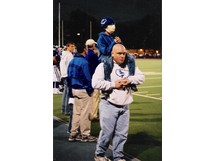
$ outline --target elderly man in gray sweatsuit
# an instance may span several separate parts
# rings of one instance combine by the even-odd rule
[[[107,61],[103,62],[98,65],[92,78],[92,87],[99,89],[103,92],[99,106],[100,121],[100,125],[101,129],[98,140],[95,153],[95,161],[109,161],[109,159],[104,155],[109,145],[111,139],[112,139],[113,161],[125,161],[123,151],[125,143],[127,139],[129,126],[129,119],[130,115],[129,108],[129,104],[133,103],[132,91],[129,84],[142,84],[144,81],[144,74],[135,66],[135,75],[129,75],[129,72],[127,56],[127,52],[125,48],[122,44],[115,44],[112,49],[111,56]]]

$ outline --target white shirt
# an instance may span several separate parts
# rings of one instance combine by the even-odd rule
[[[60,65],[61,78],[66,77],[67,77],[67,71],[69,63],[73,58],[73,56],[71,52],[67,51],[63,51],[62,54],[61,58]]]
[[[144,80],[144,74],[140,71],[138,67],[135,68],[135,75],[131,76],[129,76],[129,72],[127,64],[125,68],[121,68],[118,64],[114,62],[114,66],[111,75],[111,82],[106,80],[104,80],[104,70],[103,63],[101,63],[98,65],[92,78],[92,87],[95,88],[102,90],[108,90],[113,89],[112,93],[110,94],[108,99],[107,100],[117,105],[127,105],[133,102],[133,98],[132,96],[131,89],[130,88],[124,89],[114,89],[116,80],[124,78],[128,78],[133,84],[142,84]]]

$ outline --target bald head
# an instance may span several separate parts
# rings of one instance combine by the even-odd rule
[[[115,44],[112,49],[112,54],[111,52],[113,59],[114,60],[115,60],[118,65],[119,63],[119,65],[123,63],[125,60],[125,59],[127,52],[125,47],[121,44]]]
[[[123,50],[121,51],[126,52],[126,47],[125,49],[124,45],[120,44],[115,44],[112,49],[112,52],[118,51],[119,50]]]

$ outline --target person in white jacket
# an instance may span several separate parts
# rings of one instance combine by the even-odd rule
[[[61,79],[62,83],[63,81],[64,89],[62,97],[62,114],[67,115],[69,115],[71,110],[71,108],[70,108],[68,103],[69,101],[69,90],[67,86],[67,71],[69,63],[73,58],[73,56],[72,52],[76,51],[75,50],[75,43],[73,42],[68,42],[66,45],[66,50],[62,52],[62,54],[60,64]]]
[[[100,63],[97,67],[94,74],[92,78],[92,87],[99,89],[105,93],[102,97],[99,105],[100,123],[101,129],[97,143],[95,154],[95,161],[106,160],[110,160],[104,155],[109,145],[110,140],[112,139],[113,160],[115,161],[124,160],[123,148],[128,136],[129,120],[130,115],[129,108],[129,104],[133,103],[132,91],[130,85],[131,83],[136,85],[144,83],[144,75],[136,65],[135,70],[135,74],[131,76],[129,74],[128,62],[127,57],[127,52],[125,48],[122,44],[115,44],[112,49],[111,56],[108,61]],[[109,79],[107,76],[109,72]]]

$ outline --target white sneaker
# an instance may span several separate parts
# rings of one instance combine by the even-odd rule
[[[100,156],[95,156],[94,159],[96,161],[112,161],[109,159],[105,156],[104,157]]]
[[[57,88],[53,88],[53,94],[57,94]]]
[[[60,92],[58,89],[57,94],[63,94],[63,92]]]
[[[58,88],[53,88],[53,94],[62,94],[64,93],[60,92]]]

